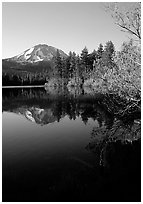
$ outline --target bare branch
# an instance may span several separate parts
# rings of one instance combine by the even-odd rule
[[[126,10],[122,8],[121,9],[120,3],[109,3],[107,7],[107,12],[108,10],[115,21],[116,24],[127,31],[134,35],[140,39],[141,39],[141,6],[140,2],[135,2],[133,7],[131,9],[129,8]]]
[[[125,26],[122,25],[118,23],[115,23],[122,28],[127,30],[128,31],[132,34],[136,36],[140,39],[141,39],[141,38],[140,34],[136,33],[130,29]]]

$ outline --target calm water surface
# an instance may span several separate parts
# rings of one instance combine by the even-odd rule
[[[3,89],[3,98],[2,105],[3,109],[2,122],[3,133],[2,140],[3,164],[2,179],[3,201],[59,201],[126,201],[140,201],[140,138],[139,133],[135,135],[125,127],[121,126],[121,121],[115,124],[116,119],[102,106],[102,96],[85,94],[83,92],[79,93],[62,91],[57,91],[49,92],[42,88],[30,89]],[[116,131],[112,140],[107,142],[107,136],[113,132],[115,127]],[[139,122],[137,119],[132,128],[137,131]]]

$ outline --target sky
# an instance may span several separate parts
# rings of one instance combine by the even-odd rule
[[[110,40],[114,43],[116,50],[120,49],[122,43],[128,39],[127,33],[121,31],[119,27],[115,23],[110,14],[105,11],[103,3],[93,2],[56,2],[15,2],[3,2],[2,5],[2,59],[7,58],[15,56],[32,47],[39,44],[46,44],[57,48],[62,50],[67,54],[71,51],[80,54],[85,45],[88,49],[89,53],[97,49],[100,43],[102,43],[104,47],[105,43]]]

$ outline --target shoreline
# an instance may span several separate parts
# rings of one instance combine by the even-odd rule
[[[44,85],[37,85],[33,86],[2,86],[2,88],[33,88],[44,87]]]

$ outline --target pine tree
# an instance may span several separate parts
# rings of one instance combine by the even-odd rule
[[[85,68],[87,66],[88,58],[88,50],[85,45],[85,48],[82,50],[81,55],[81,63],[85,65]]]
[[[74,77],[75,73],[76,59],[76,54],[77,53],[73,52],[71,57],[70,64],[70,78]]]
[[[97,50],[97,63],[96,61],[97,67],[95,64],[94,69],[97,73],[97,69],[99,71],[101,71],[102,68],[103,70],[103,58],[102,60],[103,56],[104,49],[103,51],[103,46],[100,42],[98,49]]]
[[[70,50],[68,57],[66,59],[66,66],[68,78],[71,78],[71,72],[72,72],[71,68],[70,64],[71,65],[72,52]]]
[[[100,42],[97,52],[97,58],[98,60],[102,58],[103,50],[103,46]]]
[[[115,52],[115,48],[113,43],[111,42],[113,41],[108,41],[105,46],[103,54],[102,59],[104,66],[107,66],[109,68],[110,67],[111,68],[113,64],[113,57]]]
[[[79,85],[80,77],[81,76],[80,69],[80,58],[78,54],[76,57],[75,73],[74,76],[75,74],[75,79],[78,85]]]
[[[85,48],[82,50],[81,55],[81,67],[83,72],[86,73],[88,72],[88,50],[85,45]]]
[[[63,70],[62,71],[63,66],[62,68],[63,63],[62,65],[62,61],[58,48],[57,51],[55,61],[55,75],[58,77],[62,78],[62,74]]]
[[[68,80],[68,70],[66,64],[67,66],[66,62],[67,63],[66,59],[63,59],[62,62],[62,80],[64,84],[67,84]]]
[[[89,70],[87,71],[91,72],[95,66],[95,65],[97,62],[97,53],[94,49],[93,52],[88,55],[88,64]]]

